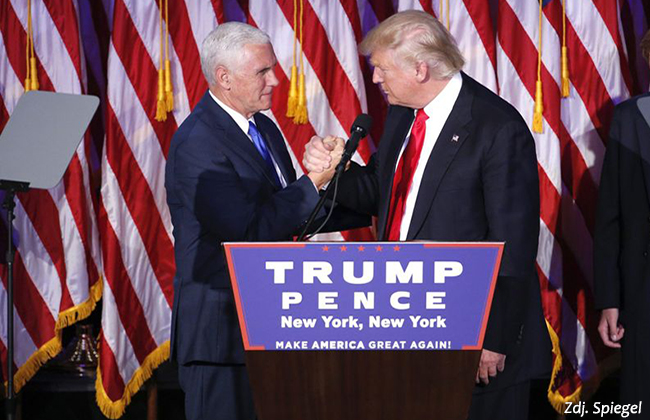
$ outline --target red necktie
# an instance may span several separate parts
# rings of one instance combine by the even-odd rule
[[[394,175],[389,214],[388,225],[387,223],[388,240],[393,241],[399,241],[400,237],[400,229],[404,211],[406,199],[413,180],[413,175],[420,157],[426,130],[426,121],[428,117],[424,110],[420,109],[417,113],[411,132],[408,143],[402,155]]]

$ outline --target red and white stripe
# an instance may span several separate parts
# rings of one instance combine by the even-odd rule
[[[165,122],[155,121],[158,71],[160,55],[159,10],[156,1],[116,0],[111,10],[113,31],[109,51],[107,97],[107,133],[102,163],[102,180],[100,214],[105,289],[102,318],[102,339],[100,343],[100,364],[98,368],[97,397],[101,409],[108,417],[116,418],[122,415],[131,397],[150,375],[152,370],[168,357],[173,287],[174,264],[172,227],[164,189],[164,167],[171,137],[178,126],[205,92],[207,86],[201,73],[198,47],[204,38],[217,24],[217,16],[224,15],[218,3],[169,1],[170,58],[172,66],[175,109]]]
[[[13,231],[17,246],[16,261],[14,268],[15,330],[15,384],[17,390],[33,376],[41,365],[61,349],[61,329],[89,315],[101,294],[99,238],[91,197],[89,168],[86,156],[89,140],[87,136],[76,152],[61,183],[49,190],[34,190],[18,195]],[[32,2],[32,17],[35,53],[38,61],[38,77],[41,90],[80,94],[85,92],[85,67],[78,26],[77,3],[72,0],[61,1],[45,0]],[[0,3],[0,97],[0,129],[5,125],[24,90],[22,85],[26,76],[26,51],[27,5],[25,1],[12,0]],[[5,319],[0,328],[0,356],[6,384],[6,359],[7,327]],[[7,279],[6,265],[1,265],[0,305],[6,312],[7,298],[6,293]],[[6,226],[2,225],[1,233],[6,235]]]
[[[600,0],[567,2],[566,21],[571,91],[569,98],[561,98],[562,2],[552,0],[543,8],[542,31],[542,77],[544,100],[544,128],[541,134],[535,133],[540,180],[541,210],[539,249],[537,261],[546,319],[560,347],[549,396],[556,409],[565,401],[579,400],[583,383],[596,377],[597,364],[606,355],[595,330],[597,323],[592,294],[592,238],[595,215],[595,203],[609,121],[615,104],[629,96],[630,90],[627,65],[624,59],[615,2]],[[497,63],[500,94],[518,109],[528,124],[532,126],[538,53],[539,19],[538,2],[531,0],[499,0],[499,15]]]

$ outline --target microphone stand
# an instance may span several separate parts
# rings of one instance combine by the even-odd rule
[[[309,217],[304,227],[296,241],[301,242],[303,241],[307,233],[309,228],[313,223],[317,215],[323,206],[326,200],[329,195],[330,190],[342,173],[344,169],[348,162],[343,163],[343,156],[341,160],[337,166],[335,174],[321,196],[317,204],[312,212]],[[351,158],[348,157],[347,161]]]

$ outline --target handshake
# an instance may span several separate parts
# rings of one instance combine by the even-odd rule
[[[331,136],[327,136],[323,138],[314,135],[305,147],[305,152],[303,156],[303,164],[308,172],[307,175],[319,190],[333,178],[336,167],[339,163],[344,152],[345,142],[342,138]]]

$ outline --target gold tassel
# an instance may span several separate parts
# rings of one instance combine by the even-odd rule
[[[299,77],[298,100],[295,112],[294,120],[293,120],[295,124],[306,124],[308,120],[307,102],[305,88],[305,80],[304,73],[301,73]]]
[[[26,46],[26,76],[24,86],[24,91],[27,92],[31,90],[32,83],[31,82],[31,62],[30,58],[31,54],[32,33],[31,20],[31,0],[27,0],[27,23]]]
[[[561,66],[561,77],[562,97],[568,97],[570,94],[570,85],[568,65],[567,51],[567,47],[563,45],[562,49]]]
[[[290,87],[287,103],[286,117],[293,118],[296,114],[296,108],[298,100],[297,79],[296,53],[298,24],[297,16],[298,10],[297,0],[293,0],[294,9],[293,22],[293,29],[294,33],[293,42],[293,48],[292,52],[293,56],[293,63],[291,68]]]
[[[542,87],[542,83],[540,79],[536,83],[536,87],[535,102],[533,124],[533,131],[537,133],[543,133],[543,109]]]
[[[543,108],[542,85],[541,77],[542,45],[542,0],[539,0],[539,23],[538,52],[537,75],[534,111],[532,131],[536,133],[543,133]]]
[[[298,100],[297,77],[297,69],[294,64],[291,68],[291,72],[290,87],[287,104],[287,109],[286,116],[291,118],[295,117],[296,113],[296,109]]]
[[[167,112],[165,96],[164,87],[164,71],[161,67],[158,72],[158,87],[157,106],[156,111],[155,120],[161,122],[166,121],[167,117]]]
[[[173,87],[171,75],[171,68],[169,56],[169,12],[168,10],[169,0],[165,0],[165,85],[166,109],[167,112],[172,112],[174,107],[174,100]]]
[[[37,74],[36,58],[31,56],[30,60],[31,78],[30,82],[31,80],[30,90],[38,90],[39,88],[39,84]]]
[[[561,54],[561,91],[562,97],[568,97],[570,94],[570,84],[568,64],[568,51],[566,41],[566,0],[563,0],[562,6],[563,12],[563,36]]]
[[[167,108],[165,90],[165,74],[163,56],[164,52],[163,45],[164,41],[163,36],[163,7],[162,0],[159,0],[159,12],[160,34],[160,54],[158,76],[158,84],[157,105],[156,109],[155,120],[161,122],[167,120]]]
[[[166,107],[166,112],[173,112],[174,103],[174,99],[173,86],[171,80],[171,70],[170,61],[167,59],[165,62],[165,84],[164,91],[165,89]]]
[[[29,21],[28,24],[28,28],[26,44],[26,76],[24,86],[24,91],[27,92],[31,90],[30,63],[30,38]],[[30,2],[28,4],[28,20],[30,17],[30,10],[29,6]]]
[[[303,50],[303,0],[300,0],[300,17],[299,21],[300,27],[300,67],[297,97],[297,103],[295,107],[294,118],[293,120],[294,124],[306,124],[308,120],[307,102],[305,84],[305,76]]]

